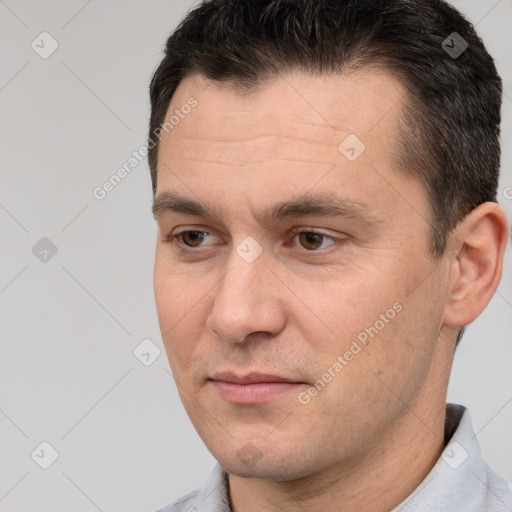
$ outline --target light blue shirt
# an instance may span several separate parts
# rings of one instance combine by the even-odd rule
[[[492,471],[483,459],[479,443],[474,432],[468,410],[462,406],[448,403],[445,428],[445,439],[449,440],[439,460],[424,480],[408,498],[390,512],[512,512],[512,485]],[[156,512],[231,512],[228,487],[228,475],[217,463],[204,486]]]

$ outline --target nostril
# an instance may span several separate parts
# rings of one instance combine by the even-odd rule
[[[244,343],[247,337],[245,334],[240,340],[236,339],[238,340],[229,339],[220,335],[215,329],[209,329],[222,341],[228,343],[235,343],[240,344]]]

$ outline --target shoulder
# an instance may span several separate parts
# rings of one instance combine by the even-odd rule
[[[210,474],[204,486],[199,489],[189,493],[168,505],[155,512],[231,512],[229,501],[228,480],[228,475],[217,463]]]
[[[197,508],[193,506],[198,503],[199,490],[196,490],[187,494],[170,504],[156,511],[157,512],[197,512]]]
[[[498,475],[487,465],[487,477],[485,503],[485,512],[509,512],[512,508],[512,483],[506,480],[502,477]]]

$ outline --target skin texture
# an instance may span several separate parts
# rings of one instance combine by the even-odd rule
[[[406,93],[400,83],[384,70],[367,69],[339,76],[314,76],[295,72],[282,75],[247,93],[193,74],[182,80],[170,104],[168,116],[194,96],[198,106],[160,141],[156,201],[167,191],[207,205],[215,215],[192,215],[158,207],[158,235],[154,274],[155,299],[164,343],[182,401],[202,440],[230,476],[230,498],[235,512],[304,510],[313,511],[389,510],[405,499],[425,478],[443,450],[446,391],[458,327],[469,323],[484,309],[500,279],[508,226],[502,208],[490,202],[473,211],[451,234],[445,256],[435,261],[428,251],[430,208],[423,185],[398,169],[392,147]],[[301,382],[294,389],[262,404],[235,404],[225,400],[209,379],[218,371],[231,371],[239,375],[256,372],[280,375]],[[342,198],[346,204],[367,203],[367,210],[335,218],[318,215],[292,216],[270,223],[261,213],[279,202],[329,195]],[[348,350],[361,332],[374,325],[395,303],[402,308],[332,377],[333,363]],[[356,134],[366,149],[352,162],[337,147],[350,134]],[[250,236],[263,250],[252,263],[247,263],[236,250]],[[306,393],[331,367],[331,380],[305,405],[298,400],[298,392]],[[206,233],[198,247],[187,247],[179,233],[187,230]],[[299,231],[323,233],[313,248]]]

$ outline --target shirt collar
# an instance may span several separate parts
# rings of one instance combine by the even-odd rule
[[[391,512],[411,512],[419,509],[434,510],[439,507],[446,512],[480,510],[474,508],[476,500],[481,500],[482,492],[481,486],[485,486],[487,478],[485,464],[482,458],[482,454],[471,423],[469,412],[465,407],[455,404],[447,404],[445,426],[445,448],[436,464],[414,492]],[[467,483],[475,480],[476,487],[469,489]]]

